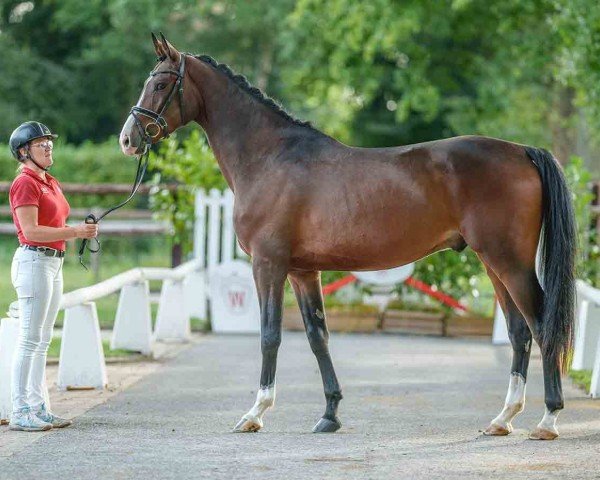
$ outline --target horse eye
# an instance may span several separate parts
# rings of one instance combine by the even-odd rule
[[[156,91],[163,90],[166,86],[166,84],[164,83],[158,83],[155,88]]]

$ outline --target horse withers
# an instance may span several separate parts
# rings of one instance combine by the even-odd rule
[[[573,335],[575,225],[571,198],[558,163],[548,151],[491,138],[466,136],[391,148],[359,148],[347,146],[294,118],[232,70],[207,56],[195,56],[178,52],[162,35],[160,40],[153,36],[158,63],[145,84],[137,105],[132,109],[120,135],[121,148],[126,155],[137,155],[181,126],[195,120],[204,129],[222,172],[235,195],[234,226],[241,246],[250,256],[260,304],[262,368],[256,403],[235,427],[235,431],[256,431],[262,428],[265,411],[274,404],[276,361],[281,338],[282,306],[285,279],[290,280],[301,310],[309,342],[322,374],[327,410],[312,431],[333,432],[341,427],[337,413],[342,394],[328,349],[329,338],[321,289],[320,270],[380,270],[407,264],[439,250],[471,247],[483,262],[506,317],[513,353],[508,393],[503,409],[484,432],[489,435],[506,435],[512,431],[512,420],[524,407],[527,371],[533,338],[540,345],[543,363],[546,412],[529,438],[550,439],[557,438],[556,418],[563,405],[561,373],[566,368]],[[536,274],[536,254],[540,240],[542,286]]]

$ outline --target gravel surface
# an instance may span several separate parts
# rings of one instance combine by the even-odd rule
[[[535,350],[531,360],[526,410],[514,421],[515,431],[507,437],[484,438],[480,432],[501,409],[509,380],[510,348],[490,346],[489,341],[381,335],[331,335],[330,348],[345,397],[340,406],[341,431],[334,434],[311,434],[310,430],[323,413],[325,404],[317,365],[303,333],[285,332],[279,356],[277,401],[274,409],[266,413],[264,430],[255,434],[232,434],[231,429],[254,402],[260,369],[259,337],[252,336],[208,336],[131,387],[79,417],[71,428],[54,431],[10,456],[0,459],[0,479],[195,479],[265,479],[500,478],[600,478],[598,451],[600,447],[600,401],[593,401],[565,380],[566,408],[559,417],[560,438],[552,442],[528,441],[527,434],[540,420],[544,411],[540,358]]]

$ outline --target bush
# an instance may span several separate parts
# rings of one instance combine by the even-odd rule
[[[227,187],[226,181],[220,171],[215,158],[207,143],[203,134],[198,130],[193,130],[187,138],[180,143],[175,135],[162,142],[157,153],[151,153],[149,166],[156,171],[151,181],[156,186],[151,190],[150,206],[158,218],[169,222],[174,243],[182,245],[184,254],[190,252],[193,244],[194,210],[194,197],[198,187],[207,190],[216,188],[222,191]],[[174,183],[185,188],[180,188],[175,191],[170,191],[166,188],[160,188],[158,184],[168,184]]]
[[[577,277],[596,287],[599,287],[600,249],[597,243],[597,232],[592,223],[591,202],[595,196],[591,191],[592,174],[585,168],[583,158],[574,155],[565,169],[565,175],[572,193],[577,227],[578,243],[578,249],[576,257],[576,273]]]

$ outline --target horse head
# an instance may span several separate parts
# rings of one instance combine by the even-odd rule
[[[120,145],[124,154],[131,155],[144,153],[150,145],[156,143],[166,137],[171,133],[191,120],[191,116],[186,114],[186,104],[191,105],[187,98],[190,94],[189,89],[183,90],[186,76],[186,55],[178,51],[161,33],[159,40],[152,32],[152,39],[157,57],[157,64],[146,81],[137,104],[132,108],[120,134]]]

